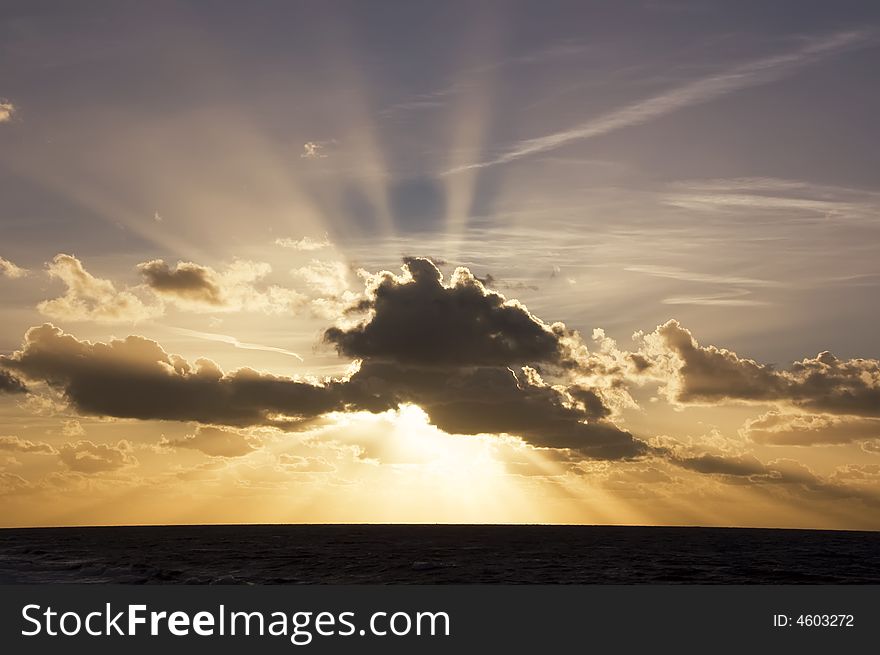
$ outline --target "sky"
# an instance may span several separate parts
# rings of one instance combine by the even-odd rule
[[[870,2],[397,2],[2,2],[0,19],[0,525],[394,522],[631,524],[880,529],[880,348],[877,341],[880,225],[880,86],[880,6]]]

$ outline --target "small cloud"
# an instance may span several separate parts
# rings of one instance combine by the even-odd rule
[[[23,453],[35,453],[52,454],[56,452],[52,446],[46,443],[37,443],[27,440],[22,439],[16,436],[0,436],[0,451],[7,451]]]
[[[333,297],[341,295],[348,289],[348,268],[343,262],[335,261],[323,261],[313,260],[309,265],[291,271],[292,276],[303,282],[314,292],[320,295]]]
[[[0,496],[9,495],[28,491],[32,488],[31,483],[16,474],[0,471]]]
[[[0,256],[0,276],[7,277],[13,279],[21,278],[28,274],[27,270],[16,265],[12,262]],[[0,113],[0,122],[2,122],[2,113]]]
[[[179,262],[173,269],[161,259],[140,263],[137,267],[143,276],[147,285],[155,292],[165,298],[184,299],[209,305],[223,305],[223,300],[219,284],[215,281],[216,275],[213,269],[190,262]]]
[[[260,311],[271,314],[293,313],[303,302],[305,297],[292,289],[270,284],[266,280],[272,269],[268,263],[236,260],[221,271],[191,262],[179,262],[173,267],[161,259],[140,263],[137,267],[144,278],[147,287],[161,299],[169,302],[183,310],[202,312]]]
[[[129,442],[123,440],[118,442],[115,446],[106,444],[96,444],[90,441],[79,441],[75,443],[68,443],[61,447],[59,454],[60,460],[72,470],[82,473],[89,474],[113,471],[137,463],[136,458],[131,454],[133,449]]]
[[[317,142],[310,141],[303,144],[303,151],[300,156],[301,158],[310,159],[325,158],[327,155],[323,152],[324,148],[324,144]]]
[[[666,369],[665,393],[671,402],[679,404],[710,405],[724,403],[771,404],[800,410],[806,414],[794,420],[780,414],[766,416],[746,428],[754,440],[790,440],[797,433],[813,442],[831,438],[840,439],[853,430],[871,433],[875,429],[871,423],[865,422],[858,426],[848,425],[820,415],[880,419],[880,360],[863,358],[843,360],[826,351],[814,357],[794,362],[786,371],[742,357],[729,349],[700,345],[689,330],[673,319],[660,326],[653,333],[637,337],[643,342],[642,355],[653,364],[651,369]]]
[[[159,445],[194,449],[213,457],[238,457],[246,455],[255,450],[252,439],[237,432],[213,427],[199,426],[194,433],[186,436],[182,439],[169,440],[165,439]]]
[[[89,320],[106,323],[136,322],[163,314],[163,307],[154,305],[148,305],[130,291],[126,290],[118,291],[113,283],[109,280],[98,278],[90,274],[76,257],[65,254],[59,254],[48,264],[48,273],[50,277],[61,280],[67,288],[64,296],[40,302],[36,308],[43,314],[58,320],[81,321]]]
[[[85,436],[86,432],[81,423],[77,420],[64,420],[62,428],[62,434],[67,437],[80,437]]]
[[[331,412],[340,411],[351,405],[387,408],[388,404],[343,380],[328,380],[325,384],[263,373],[247,367],[225,373],[212,361],[202,358],[191,363],[178,356],[165,352],[157,342],[135,335],[105,343],[81,341],[50,324],[28,330],[22,349],[8,356],[0,355],[0,366],[18,372],[35,381],[45,381],[74,409],[85,415],[111,416],[144,420],[157,419],[231,425],[269,425],[289,427]]]
[[[314,251],[333,246],[326,233],[321,239],[316,239],[306,236],[301,239],[281,238],[276,239],[274,243],[280,247],[289,248],[301,251]]]
[[[163,221],[163,217],[161,215],[158,210],[156,210],[153,216],[153,220],[156,222],[161,222]]]
[[[13,103],[4,99],[0,99],[0,123],[10,122],[15,114],[17,110]]]
[[[297,473],[327,473],[336,471],[336,467],[328,462],[324,457],[304,457],[296,455],[286,454],[281,454],[279,457],[280,464],[289,471]]]

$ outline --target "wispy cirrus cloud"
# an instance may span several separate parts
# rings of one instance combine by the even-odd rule
[[[747,289],[738,288],[729,290],[706,294],[688,294],[672,296],[667,297],[662,300],[663,304],[676,305],[719,306],[758,306],[770,304],[768,301],[750,298],[752,292]]]
[[[597,137],[620,129],[645,123],[687,107],[708,102],[739,90],[773,81],[800,67],[827,57],[866,40],[868,34],[854,30],[810,40],[802,47],[787,53],[755,60],[716,74],[701,78],[665,92],[612,111],[568,129],[521,141],[512,145],[508,150],[495,158],[463,165],[447,170],[445,174],[509,163],[527,156],[552,150],[573,142]]]
[[[662,299],[663,304],[680,305],[728,306],[755,306],[768,304],[767,301],[751,297],[753,288],[777,287],[782,285],[775,281],[732,275],[711,274],[685,270],[673,267],[646,265],[626,266],[625,271],[643,274],[653,277],[697,284],[706,284],[722,288],[709,293],[680,294]]]
[[[778,282],[734,275],[730,276],[703,273],[671,267],[647,265],[626,266],[625,271],[641,273],[655,277],[671,279],[682,281],[721,284],[727,284],[747,286],[779,286]]]
[[[681,181],[671,185],[670,190],[661,197],[663,204],[695,212],[759,212],[766,214],[797,216],[799,220],[824,220],[829,218],[856,221],[874,220],[880,207],[880,195],[875,191],[808,183],[803,181],[761,177]]]
[[[511,66],[520,66],[576,57],[590,51],[590,45],[566,40],[562,42],[554,44],[519,55],[496,60],[482,65],[458,71],[456,79],[445,86],[421,93],[391,105],[380,111],[380,115],[387,116],[400,112],[428,110],[444,107],[450,100],[471,90],[476,83],[474,78]]]

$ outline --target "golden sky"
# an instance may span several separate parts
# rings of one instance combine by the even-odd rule
[[[876,335],[880,195],[875,117],[878,113],[876,15],[810,8],[780,24],[760,9],[701,12],[697,6],[617,8],[562,3],[550,13],[525,5],[390,3],[381,17],[359,3],[267,3],[259,13],[237,3],[167,3],[150,12],[129,6],[4,9],[0,37],[0,526],[171,523],[386,522],[661,524],[880,529],[880,363]]]

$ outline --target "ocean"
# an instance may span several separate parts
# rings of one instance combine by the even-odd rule
[[[721,528],[655,527],[466,525],[237,525],[0,529],[0,583],[255,584],[850,584],[880,584],[880,533],[864,532]]]

